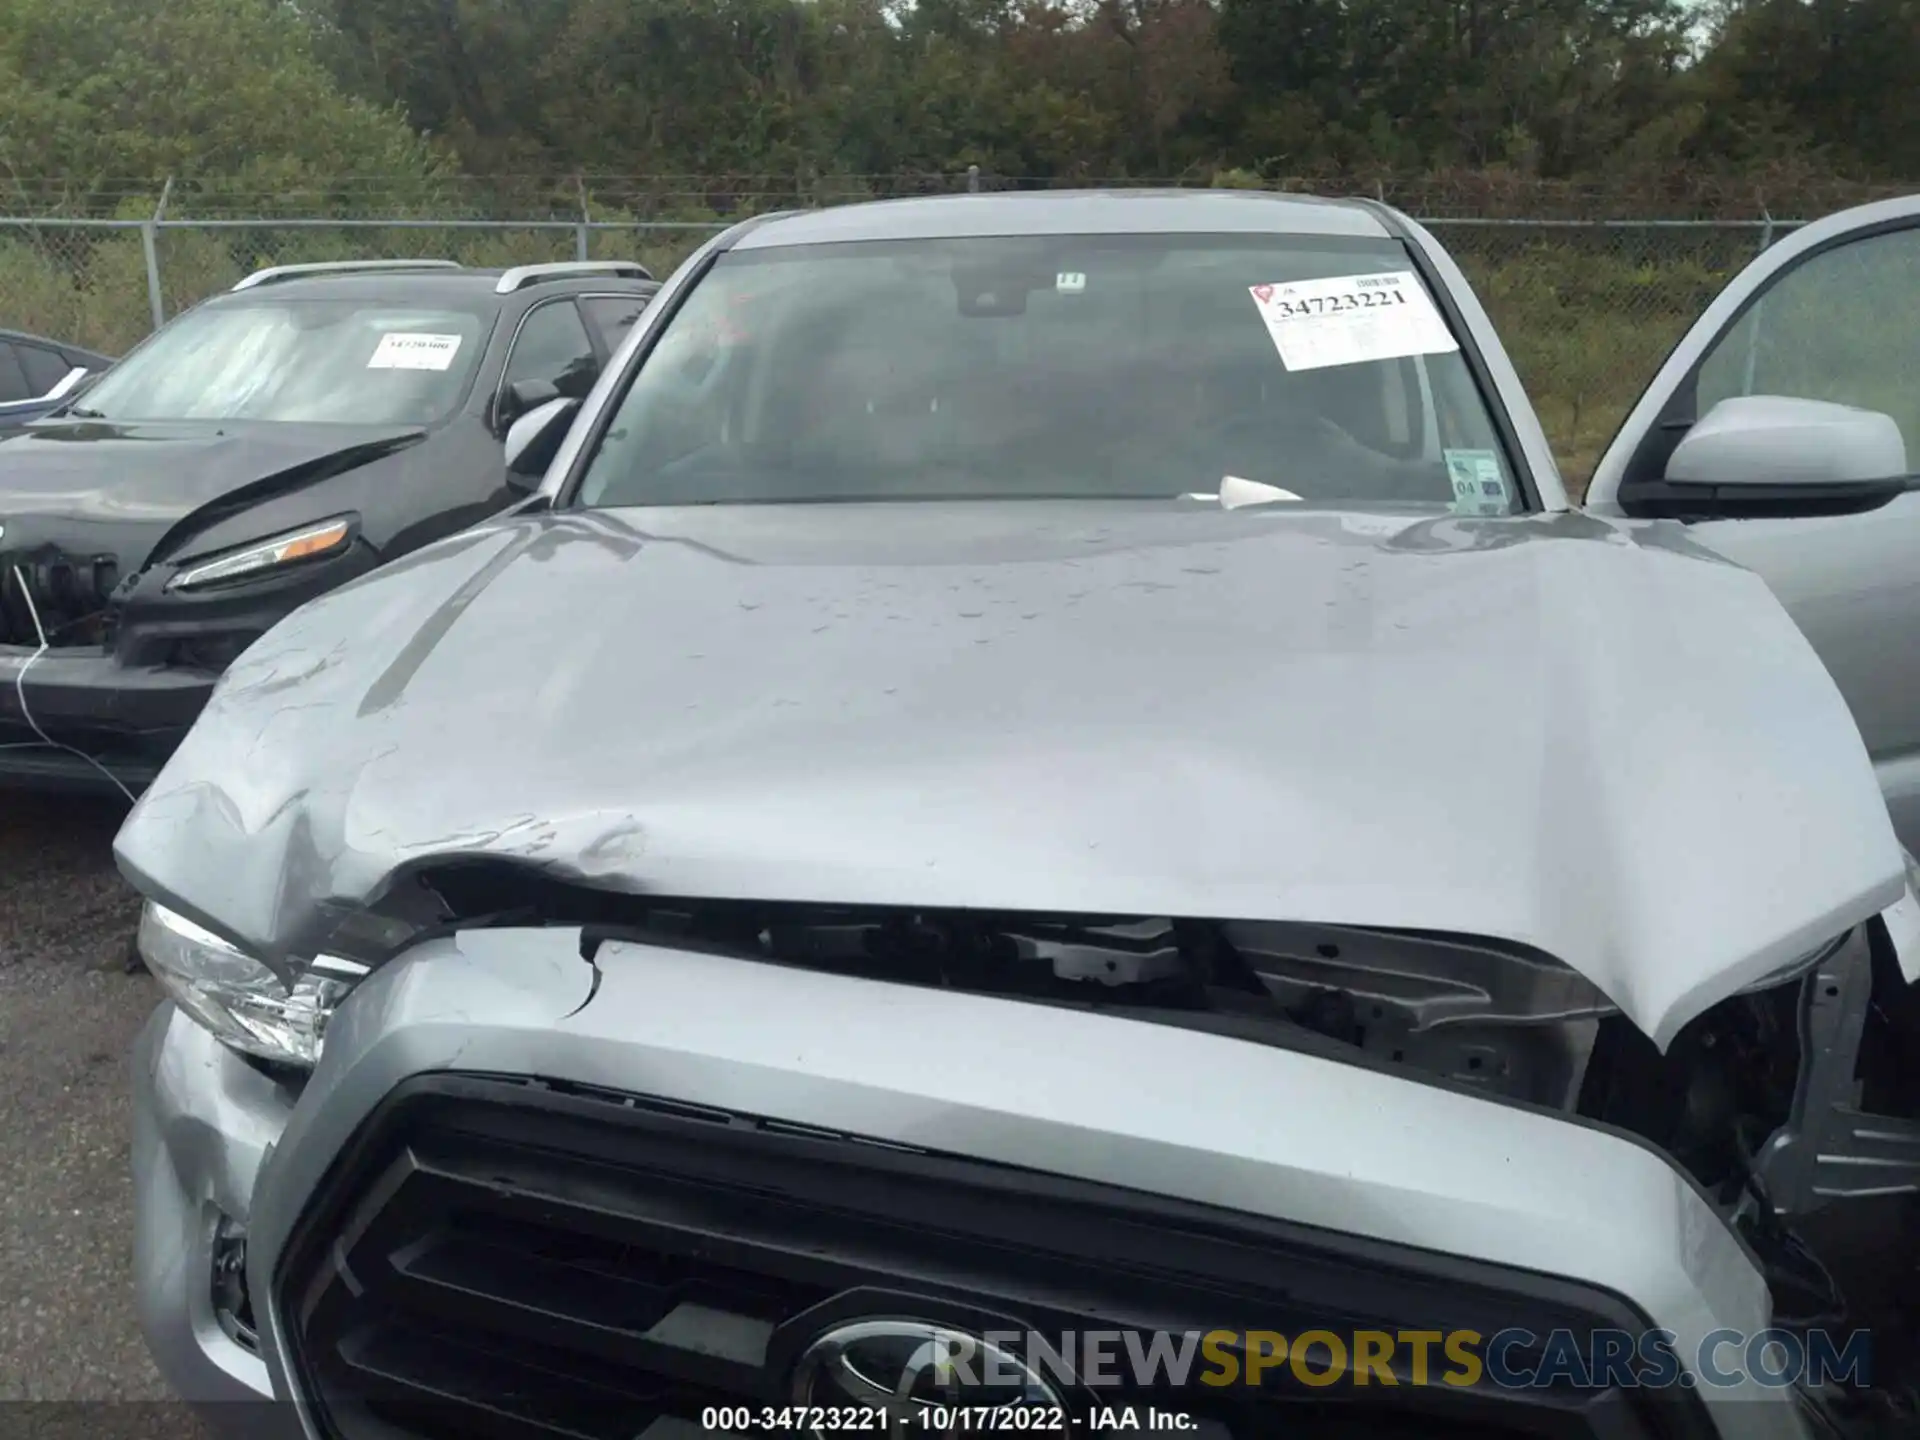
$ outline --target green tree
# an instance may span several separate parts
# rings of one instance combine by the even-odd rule
[[[1607,165],[1635,132],[1658,119],[1670,102],[1668,81],[1678,70],[1684,47],[1684,9],[1674,0],[1221,0],[1220,34],[1241,92],[1240,144],[1268,164],[1308,169],[1324,165],[1391,168],[1511,166],[1540,174],[1565,175]]]
[[[1910,178],[1920,174],[1920,125],[1913,120],[1909,98],[1920,63],[1920,0],[1733,0],[1725,6],[1711,47],[1689,82],[1704,119],[1690,153],[1695,162],[1731,169],[1797,157],[1823,160],[1850,171]]]
[[[299,12],[272,0],[0,0],[0,183],[63,182],[74,206],[110,204],[130,180],[212,178],[262,193],[331,184],[352,175],[381,175],[397,185],[425,185],[447,168],[396,106],[347,95],[317,56],[313,27]]]

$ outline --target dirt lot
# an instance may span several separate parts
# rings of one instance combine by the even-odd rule
[[[147,1404],[166,1395],[138,1334],[131,1307],[127,1052],[157,996],[151,979],[124,969],[137,906],[111,864],[109,846],[125,806],[0,795],[0,1131],[0,1315],[0,1401],[94,1402],[84,1406],[0,1404],[0,1434],[187,1434],[186,1421],[171,1408]]]

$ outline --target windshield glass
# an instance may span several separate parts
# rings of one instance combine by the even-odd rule
[[[636,376],[586,473],[579,500],[589,506],[1009,498],[1164,499],[1238,493],[1249,480],[1309,503],[1433,506],[1482,515],[1524,508],[1507,457],[1459,347],[1400,244],[1315,236],[1021,237],[822,245],[727,253],[687,296]]]
[[[243,303],[224,302],[188,312],[110,371],[80,402],[80,412],[114,421],[233,420],[356,424],[425,424],[441,418],[459,404],[485,345],[487,317],[465,310],[334,299],[262,300]]]

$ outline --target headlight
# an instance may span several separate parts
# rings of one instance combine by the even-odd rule
[[[227,1046],[268,1060],[308,1067],[318,1061],[330,1013],[351,988],[351,982],[307,971],[289,989],[268,967],[185,918],[149,900],[142,910],[137,947],[151,970],[177,1004]]]
[[[286,533],[196,565],[175,576],[168,584],[167,590],[188,589],[239,578],[296,561],[318,557],[343,549],[351,537],[351,523],[347,517],[339,518]]]

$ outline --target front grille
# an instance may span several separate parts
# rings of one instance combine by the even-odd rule
[[[910,1314],[980,1330],[1340,1331],[1572,1330],[1645,1325],[1615,1299],[1542,1277],[1509,1273],[1126,1191],[586,1088],[500,1077],[439,1075],[410,1082],[381,1108],[314,1198],[272,1281],[290,1364],[327,1434],[652,1439],[696,1433],[705,1406],[786,1404],[799,1351],[825,1327],[861,1316]],[[1411,1437],[1642,1436],[1711,1433],[1691,1393],[1442,1386],[1307,1389],[1282,1370],[1257,1390],[1102,1388],[1093,1403],[1183,1410],[1214,1423],[1213,1436]]]
[[[77,557],[51,549],[34,552],[0,554],[0,644],[39,647],[43,630],[49,647],[96,646],[110,642],[108,599],[119,583],[118,560],[111,555]]]

